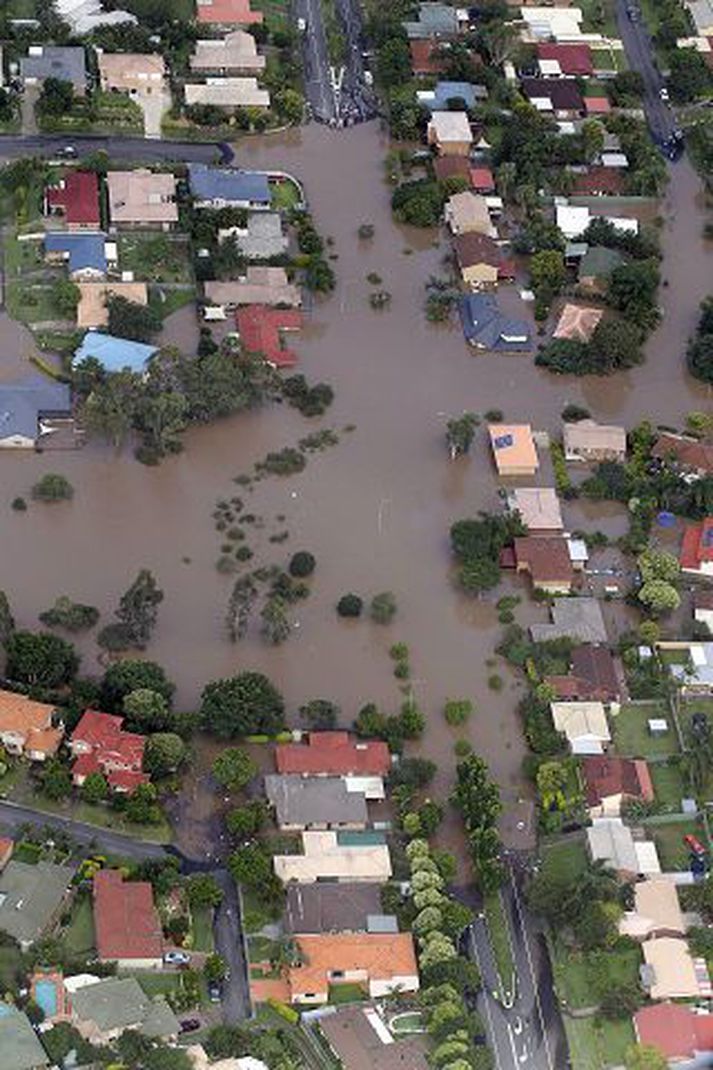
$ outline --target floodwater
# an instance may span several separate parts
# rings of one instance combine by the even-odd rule
[[[472,355],[457,330],[427,325],[422,310],[424,281],[440,271],[447,244],[433,245],[435,235],[397,229],[391,222],[382,162],[387,147],[375,123],[342,132],[316,126],[238,146],[237,161],[245,167],[282,167],[303,179],[319,229],[334,240],[338,289],[328,302],[316,302],[307,330],[295,340],[302,373],[333,384],[337,400],[318,426],[356,425],[334,448],[310,457],[306,470],[297,477],[264,479],[247,495],[231,481],[268,451],[293,443],[314,425],[283,405],[189,432],[184,454],[149,469],[94,443],[76,454],[2,455],[0,473],[4,506],[2,582],[21,626],[37,626],[37,614],[62,593],[98,606],[106,619],[140,567],[151,568],[166,594],[148,656],[162,663],[177,684],[178,705],[194,708],[204,682],[248,668],[265,670],[283,691],[292,714],[308,698],[325,697],[339,702],[345,724],[369,700],[395,711],[402,698],[388,655],[390,643],[401,640],[410,646],[414,691],[429,720],[421,750],[440,764],[433,796],[444,797],[452,784],[454,731],[445,726],[441,711],[446,698],[472,697],[478,709],[465,732],[489,763],[509,803],[520,797],[523,745],[515,707],[521,686],[504,665],[488,665],[500,632],[492,598],[472,602],[457,594],[449,580],[448,528],[453,520],[500,504],[482,430],[470,457],[450,463],[443,440],[445,420],[464,410],[502,409],[507,419],[555,431],[566,402],[585,403],[596,417],[631,424],[646,417],[678,425],[686,412],[711,403],[704,390],[685,374],[684,345],[713,276],[711,251],[701,240],[704,216],[697,179],[687,162],[678,163],[663,212],[666,253],[663,324],[649,343],[647,365],[612,380],[554,378],[524,357]],[[216,498],[246,497],[246,509],[264,518],[264,529],[247,535],[257,563],[285,560],[295,549],[308,549],[318,557],[310,599],[296,606],[294,635],[280,648],[267,647],[256,633],[234,646],[224,636],[224,611],[232,581],[214,569],[221,550],[211,515]],[[353,590],[366,598],[386,588],[396,593],[399,614],[389,627],[338,620],[333,607],[342,593]],[[64,472],[75,486],[74,502],[13,512],[9,503],[48,470]],[[377,272],[393,298],[389,311],[375,312],[368,307],[368,272]],[[15,362],[25,337],[4,318],[0,322],[2,362]],[[172,341],[195,344],[195,325],[191,310],[182,309],[167,329]],[[83,670],[98,671],[94,642],[83,640]],[[523,625],[545,613],[526,599],[516,612]],[[355,232],[362,221],[375,224],[374,241],[360,243]],[[489,690],[486,678],[496,670],[503,678],[502,691]],[[269,535],[287,528],[291,537],[279,546],[269,542]],[[445,843],[458,836],[451,820],[444,830]]]

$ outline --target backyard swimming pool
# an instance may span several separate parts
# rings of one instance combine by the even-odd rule
[[[38,980],[35,985],[34,994],[35,1001],[43,1011],[46,1018],[54,1016],[57,1012],[57,1007],[58,999],[56,982],[52,980],[46,979],[44,980]]]

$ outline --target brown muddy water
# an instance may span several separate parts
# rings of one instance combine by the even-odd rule
[[[453,733],[442,720],[445,698],[471,696],[478,709],[466,731],[512,803],[520,794],[523,745],[514,709],[521,685],[500,665],[505,687],[497,694],[486,685],[500,628],[492,600],[466,601],[448,583],[448,528],[453,520],[499,504],[483,430],[470,457],[449,463],[442,438],[448,415],[500,407],[509,421],[530,420],[536,428],[555,430],[565,402],[586,403],[595,417],[630,424],[647,417],[678,425],[687,411],[710,404],[710,397],[685,374],[683,351],[701,300],[711,287],[713,257],[700,238],[704,220],[697,179],[687,162],[678,163],[662,214],[665,218],[664,321],[649,345],[647,365],[614,380],[553,378],[526,358],[471,355],[457,330],[429,326],[422,313],[424,280],[439,270],[448,245],[433,246],[434,235],[404,231],[392,225],[382,163],[387,146],[374,123],[338,133],[318,126],[238,147],[237,162],[246,167],[282,167],[303,179],[319,229],[334,239],[338,287],[333,298],[313,308],[308,327],[296,341],[302,373],[333,384],[337,400],[319,426],[357,425],[337,446],[313,457],[299,477],[265,479],[246,495],[231,480],[269,451],[295,442],[314,425],[282,406],[188,433],[185,453],[152,470],[94,444],[74,454],[0,456],[4,546],[2,580],[21,626],[37,627],[37,614],[63,593],[100,607],[107,617],[140,567],[152,568],[166,594],[148,656],[160,661],[177,684],[179,706],[193,708],[206,681],[248,668],[265,670],[284,692],[291,711],[312,696],[337,700],[346,724],[367,700],[394,710],[402,699],[387,653],[391,643],[402,640],[410,646],[414,693],[430,719],[420,750],[440,765],[434,795],[448,793],[453,776]],[[216,500],[239,493],[266,526],[247,540],[256,553],[252,562],[283,561],[297,548],[310,549],[318,558],[311,599],[297,606],[294,635],[280,648],[267,647],[255,633],[234,647],[226,640],[223,623],[231,581],[214,570],[220,544],[211,516]],[[391,627],[337,620],[333,607],[342,592],[353,591],[367,597],[386,588],[395,592],[400,610]],[[9,503],[49,470],[64,472],[76,487],[74,502],[13,513]],[[3,317],[0,323],[3,368],[21,365],[25,335]],[[191,310],[182,309],[167,327],[171,340],[194,346],[196,329]],[[393,299],[388,312],[370,310],[366,274],[377,271]],[[83,642],[83,670],[97,672],[96,646]],[[524,625],[544,612],[525,600],[516,613]],[[374,241],[360,244],[355,232],[362,221],[376,225]],[[274,546],[268,536],[287,528],[289,541]],[[455,823],[447,821],[443,840],[458,840]],[[593,528],[607,526],[606,517],[590,517]]]

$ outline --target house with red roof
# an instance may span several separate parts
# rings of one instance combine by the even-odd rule
[[[685,527],[679,560],[682,572],[694,576],[705,579],[713,579],[713,516],[709,516],[700,522]]]
[[[94,172],[70,171],[55,185],[48,187],[45,194],[45,214],[63,218],[68,229],[73,230],[88,229],[97,230],[100,226],[99,191],[98,177]]]
[[[698,1062],[698,1058],[713,1053],[713,1015],[697,1012],[688,1005],[666,1002],[645,1006],[634,1015],[633,1022],[638,1043],[659,1050],[669,1062],[674,1064],[696,1059],[696,1066],[710,1065],[706,1060]]]
[[[573,175],[572,195],[591,196],[599,195],[618,196],[622,194],[624,189],[624,178],[621,169],[601,166],[592,166],[588,170]]]
[[[588,116],[593,115],[605,115],[610,113],[612,109],[608,97],[604,96],[585,96],[584,101],[585,111]]]
[[[622,803],[632,799],[638,799],[648,802],[654,801],[655,794],[648,766],[645,760],[623,758],[611,756],[587,757],[582,760],[581,769],[585,786],[585,797],[590,817],[615,817],[620,815]]]
[[[120,871],[107,869],[98,872],[94,877],[93,890],[94,918],[98,960],[105,962],[115,961],[119,968],[144,969],[161,968],[163,964],[164,944],[161,922],[154,903],[153,888],[149,882],[137,881],[125,881]]]
[[[383,780],[391,769],[391,758],[387,744],[382,741],[364,741],[351,736],[344,731],[309,732],[306,742],[278,744],[276,748],[276,764],[279,772],[285,774],[296,774],[307,777],[344,777],[349,791],[362,791],[367,799],[384,798]]]
[[[75,759],[72,769],[73,783],[80,787],[91,773],[101,773],[114,791],[129,795],[141,784],[148,783],[150,778],[142,769],[146,738],[141,735],[123,730],[123,717],[92,710],[86,710],[72,734],[69,745]]]
[[[297,363],[297,355],[293,350],[283,345],[282,333],[288,331],[296,331],[301,329],[303,321],[302,313],[297,309],[286,309],[269,307],[263,304],[254,304],[240,307],[236,312],[236,324],[243,347],[247,351],[261,354],[267,362],[275,367],[291,367]]]
[[[696,439],[667,432],[660,435],[652,449],[651,453],[652,457],[664,461],[674,469],[688,476],[693,476],[700,478],[713,473],[713,444],[707,444]]]
[[[471,187],[475,193],[486,195],[495,193],[495,181],[491,169],[486,166],[478,166],[469,168],[469,175]]]
[[[199,24],[213,24],[226,27],[246,26],[263,23],[263,13],[251,9],[251,0],[196,0],[196,17]]]
[[[445,61],[441,43],[435,38],[428,38],[424,39],[413,39],[409,41],[412,68],[414,76],[423,76],[436,75],[442,73],[445,67]]]
[[[538,60],[541,74],[545,77],[554,77],[571,76],[585,77],[593,75],[593,67],[591,50],[588,44],[563,44],[552,42],[544,42],[537,45]]]

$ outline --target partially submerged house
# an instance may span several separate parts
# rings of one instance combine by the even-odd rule
[[[607,643],[607,632],[599,602],[593,597],[574,597],[556,600],[550,608],[551,623],[537,623],[530,626],[530,633],[534,642],[541,642],[553,639],[567,638],[584,643]]]
[[[582,306],[567,302],[563,308],[553,333],[554,338],[584,342],[588,342],[597,326],[601,320],[604,313],[602,308]]]
[[[626,432],[624,428],[616,425],[603,425],[589,419],[579,421],[564,423],[563,442],[565,459],[569,461],[579,461],[587,463],[606,461],[614,461],[623,462],[626,456]]]
[[[518,513],[529,534],[552,534],[563,530],[563,521],[559,498],[554,488],[548,487],[518,487],[511,490],[507,496],[508,508]]]
[[[297,354],[293,349],[283,344],[283,333],[301,330],[303,319],[300,309],[288,309],[272,308],[258,303],[238,308],[236,312],[236,325],[243,348],[249,352],[261,354],[267,362],[275,367],[293,367],[297,362]]]
[[[221,242],[229,238],[234,237],[241,254],[248,260],[266,260],[286,254],[288,247],[288,239],[283,231],[280,213],[271,211],[249,211],[246,226],[242,227],[234,226],[219,230],[218,237]]]
[[[194,199],[194,207],[217,209],[229,207],[266,210],[271,206],[271,193],[267,175],[263,172],[249,171],[225,167],[212,167],[202,164],[190,164],[188,169],[190,189]]]
[[[606,646],[600,645],[582,644],[572,650],[570,669],[569,674],[546,676],[543,681],[553,688],[558,699],[568,701],[575,700],[579,701],[590,700],[606,703],[620,703],[625,686],[623,669]]]
[[[503,258],[499,247],[493,238],[486,234],[470,232],[458,234],[454,241],[454,249],[463,281],[472,289],[493,288],[497,286]]]
[[[689,437],[668,432],[664,432],[659,435],[651,451],[653,457],[665,461],[684,475],[697,478],[713,474],[713,445]]]
[[[299,831],[309,829],[347,828],[356,829],[365,828],[368,822],[368,812],[364,795],[357,791],[350,791],[344,779],[336,777],[305,778],[297,774],[268,774],[264,779],[266,797],[274,809],[278,827],[285,830]]]
[[[567,540],[562,536],[530,535],[514,539],[515,566],[517,571],[527,573],[530,577],[534,587],[552,594],[567,594],[571,591],[574,580],[574,571],[571,560]]]
[[[494,295],[485,293],[465,294],[459,301],[459,313],[465,339],[473,348],[495,352],[525,352],[531,349],[531,335],[529,326],[526,322],[508,317],[502,313]]]
[[[281,267],[252,265],[248,267],[244,278],[227,281],[210,280],[204,283],[204,293],[207,306],[206,318],[224,318],[229,311],[244,305],[264,305],[289,308],[298,308],[302,301],[300,287],[288,281],[286,270]],[[220,317],[210,315],[210,309],[218,309],[221,313]]]
[[[498,475],[505,477],[526,476],[534,475],[540,466],[531,427],[527,424],[512,425],[506,424],[488,424],[488,433],[492,452]]]
[[[39,445],[51,445],[53,435],[65,428],[72,430],[74,426],[70,388],[68,384],[33,378],[21,382],[0,384],[0,449],[15,448],[34,448]]]
[[[473,233],[482,234],[492,237],[497,237],[497,232],[491,220],[485,197],[466,190],[450,196],[444,207],[444,218],[451,231],[455,235]]]
[[[679,560],[682,572],[697,578],[713,580],[713,516],[709,516],[697,523],[687,525],[684,531]]]

